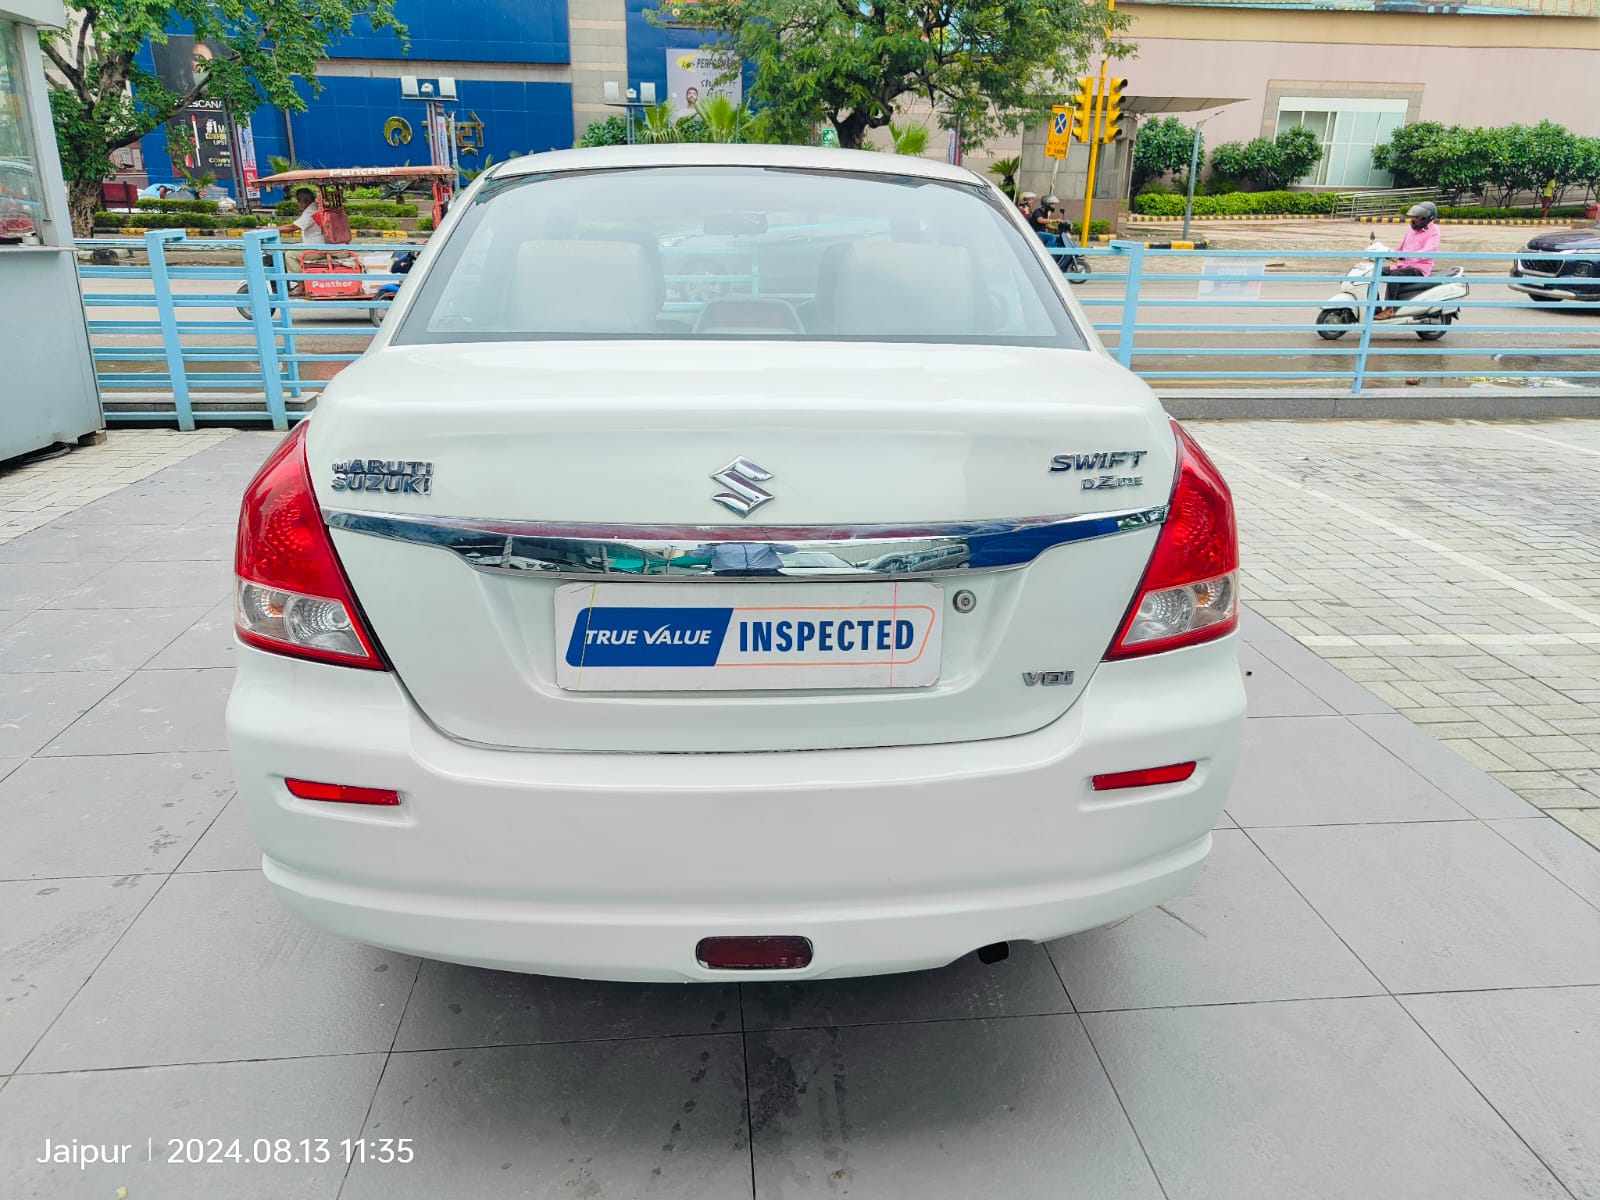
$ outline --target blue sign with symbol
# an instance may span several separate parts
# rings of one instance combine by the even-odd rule
[[[1068,114],[1064,113],[1056,113],[1054,119],[1054,132],[1058,135],[1066,133],[1068,126]]]

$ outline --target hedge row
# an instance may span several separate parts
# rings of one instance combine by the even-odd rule
[[[156,212],[147,210],[131,214],[121,213],[97,212],[93,221],[97,227],[114,228],[132,227],[146,229],[165,229],[169,228],[210,230],[227,229],[252,229],[261,227],[262,221],[256,217],[245,215],[214,215],[201,212],[181,213]]]
[[[352,201],[347,199],[345,211],[353,217],[357,216],[381,218],[415,218],[419,212],[416,204],[358,200]],[[292,218],[298,215],[300,210],[296,202],[292,198],[279,202],[274,208],[278,215],[287,218]]]
[[[1444,218],[1465,219],[1509,219],[1539,217],[1541,213],[1539,207],[1524,207],[1516,208],[1473,206],[1439,206],[1439,215]],[[1583,217],[1585,209],[1581,206],[1552,207],[1548,216],[1554,218],[1574,218]]]
[[[1332,193],[1268,191],[1264,192],[1241,192],[1195,197],[1193,212],[1197,216],[1300,214],[1312,215],[1330,213],[1337,197]],[[1134,198],[1133,211],[1141,215],[1169,217],[1183,215],[1186,204],[1185,196],[1158,192],[1144,192]]]
[[[188,212],[216,214],[219,210],[219,201],[204,199],[177,199],[143,198],[136,201],[137,208],[141,210],[152,210],[162,212]]]

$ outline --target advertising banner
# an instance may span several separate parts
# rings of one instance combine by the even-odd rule
[[[736,106],[742,103],[742,80],[737,74],[725,83],[718,82],[724,74],[737,66],[724,52],[701,50],[679,51],[668,50],[667,55],[667,92],[674,116],[681,117],[691,114],[698,102],[714,95],[724,95]]]

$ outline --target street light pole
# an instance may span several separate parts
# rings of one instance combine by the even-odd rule
[[[1187,196],[1181,240],[1189,240],[1194,197],[1201,139],[1201,129],[1205,122],[1218,115],[1218,112],[1214,112],[1197,120],[1195,125],[1189,173],[1187,183]]]

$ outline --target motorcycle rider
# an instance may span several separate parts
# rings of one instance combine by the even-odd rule
[[[1036,232],[1041,233],[1051,232],[1047,224],[1054,210],[1059,204],[1058,198],[1052,195],[1043,197],[1038,206],[1028,214],[1029,223]]]
[[[1397,250],[1402,251],[1434,251],[1440,246],[1440,230],[1436,205],[1430,201],[1423,201],[1411,207],[1406,213],[1410,227],[1403,236]],[[1388,260],[1383,271],[1384,278],[1403,277],[1426,277],[1432,273],[1433,256],[1419,254],[1411,257]],[[1388,303],[1375,311],[1374,318],[1380,320],[1394,316],[1397,310],[1396,304],[1401,298],[1397,293],[1408,285],[1392,283],[1387,286],[1384,297]]]

